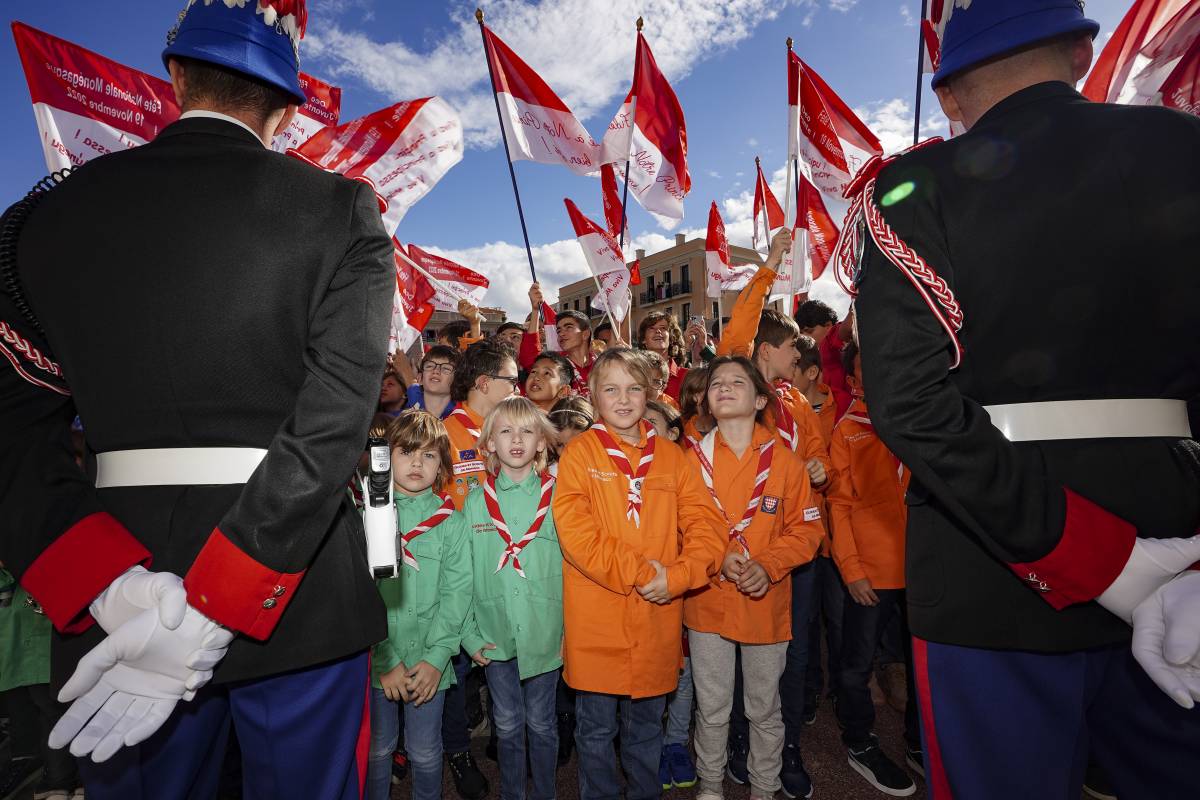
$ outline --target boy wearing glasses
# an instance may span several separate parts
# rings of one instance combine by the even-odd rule
[[[406,408],[415,408],[428,411],[444,421],[453,410],[454,404],[451,400],[451,388],[459,355],[458,351],[446,345],[436,345],[427,352],[421,361],[418,381],[408,388]]]
[[[443,488],[460,512],[470,490],[481,485],[486,476],[484,457],[479,448],[478,439],[483,420],[500,401],[515,393],[519,384],[517,365],[512,352],[507,346],[497,341],[485,340],[472,345],[466,350],[455,372],[451,386],[451,398],[455,404],[444,420],[451,442],[452,473]]]

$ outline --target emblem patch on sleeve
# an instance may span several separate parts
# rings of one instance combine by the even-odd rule
[[[776,513],[778,509],[780,501],[778,497],[768,495],[764,495],[760,505],[760,509],[763,513],[772,514]]]

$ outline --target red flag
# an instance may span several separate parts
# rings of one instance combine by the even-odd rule
[[[401,256],[406,254],[402,245],[393,238],[395,253],[396,284],[393,305],[391,330],[389,336],[389,353],[398,350],[407,351],[420,336],[435,310],[431,302],[435,292],[428,280]]]
[[[500,105],[502,122],[508,143],[510,160],[528,160],[550,164],[561,164],[580,174],[594,173],[598,165],[599,146],[567,106],[551,89],[542,78],[485,25],[482,25],[485,49],[494,78],[493,87]]]
[[[561,350],[556,328],[557,315],[551,306],[543,300],[541,308],[542,312],[543,333],[545,338],[545,350],[555,352]]]
[[[633,286],[641,285],[642,279],[640,272],[640,259],[634,261],[629,265],[630,273],[630,285]]]
[[[712,202],[710,210],[705,248],[706,276],[706,297],[719,298],[722,291],[738,291],[746,286],[756,271],[756,267],[749,265],[733,267],[730,262],[727,239],[723,222],[715,202]]]
[[[953,10],[954,0],[929,0],[925,15],[920,24],[920,30],[924,45],[922,72],[929,73],[935,72],[940,63],[940,55],[941,43],[945,27]]]
[[[435,293],[432,302],[437,310],[456,311],[459,300],[466,299],[476,306],[481,305],[485,294],[489,286],[489,280],[482,275],[468,268],[443,257],[429,253],[410,243],[408,250],[409,257],[439,283],[432,285]]]
[[[799,161],[800,168],[819,191],[839,197],[846,184],[871,157],[884,153],[879,140],[838,95],[806,64],[790,49],[788,53],[789,139],[789,156]]]
[[[1161,87],[1162,104],[1200,117],[1200,42],[1194,42],[1189,50],[1179,62]]]
[[[1085,82],[1082,92],[1087,98],[1095,102],[1118,102],[1122,96],[1130,90],[1129,84],[1134,75],[1135,63],[1143,46],[1155,36],[1163,26],[1188,4],[1188,0],[1136,0],[1102,50]]]
[[[616,323],[624,320],[629,311],[630,303],[629,287],[630,275],[617,241],[596,223],[583,215],[571,200],[563,199],[590,271],[599,283],[602,291],[593,298],[592,307],[610,313]]]
[[[613,164],[603,164],[601,168],[601,181],[604,216],[608,233],[615,238],[620,238],[620,234],[623,211]]]
[[[839,229],[828,211],[820,194],[804,176],[799,175],[800,185],[798,207],[802,211],[797,219],[799,226],[808,230],[807,243],[807,254],[809,261],[810,278],[814,281],[822,275],[830,259],[839,234]]]
[[[756,157],[756,168],[757,172],[753,208],[753,223],[752,248],[765,252],[769,247],[770,237],[773,231],[785,225],[785,215],[767,182],[758,159]]]
[[[646,210],[675,219],[684,218],[683,199],[692,186],[686,162],[687,150],[686,126],[681,106],[673,90],[658,68],[644,36],[638,32],[633,84],[623,104],[610,124],[601,144],[601,163],[617,163],[622,172],[627,161],[630,165],[629,175],[625,176],[631,193]]]
[[[316,78],[300,73],[299,82],[306,96],[306,103],[298,109],[287,129],[272,139],[272,150],[285,153],[288,149],[298,147],[325,127],[337,126],[340,113],[341,89]]]

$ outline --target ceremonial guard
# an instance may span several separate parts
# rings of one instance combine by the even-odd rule
[[[80,757],[89,799],[214,797],[231,721],[241,748],[246,795],[255,798],[360,798],[367,756],[368,648],[387,634],[384,609],[368,569],[362,525],[344,488],[363,450],[384,367],[393,278],[391,247],[371,188],[273,152],[266,146],[305,100],[298,79],[298,46],[307,20],[303,0],[190,0],[162,55],[184,114],[147,145],[102,157],[44,183],[4,217],[0,314],[0,518],[4,519],[0,557],[54,622],[53,671],[64,700],[75,700],[50,739]],[[67,427],[78,413],[87,440],[86,475],[73,461]]]
[[[1200,446],[1192,439],[1187,403],[1200,397],[1200,270],[1200,119],[1164,109],[1091,104],[1072,88],[1090,66],[1097,27],[1072,0],[959,0],[948,23],[933,86],[948,117],[967,132],[865,169],[850,188],[851,216],[837,254],[841,272],[854,281],[865,385],[878,435],[912,472],[907,533],[907,584],[928,781],[932,798],[1078,800],[1088,750],[1107,771],[1121,800],[1196,798],[1200,763],[1200,564]]]

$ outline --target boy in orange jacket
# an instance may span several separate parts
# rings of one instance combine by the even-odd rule
[[[842,350],[847,376],[854,400],[835,428],[830,449],[835,478],[828,498],[832,528],[832,553],[851,598],[844,608],[842,648],[837,710],[848,752],[848,764],[878,790],[893,796],[908,796],[916,790],[912,779],[883,753],[872,730],[876,716],[868,685],[883,628],[893,607],[906,621],[904,565],[906,512],[904,496],[911,475],[879,439],[871,423],[862,391],[861,364],[857,346],[852,341]],[[918,770],[923,761],[912,678],[911,649],[905,621],[903,634],[907,660],[906,762]]]

